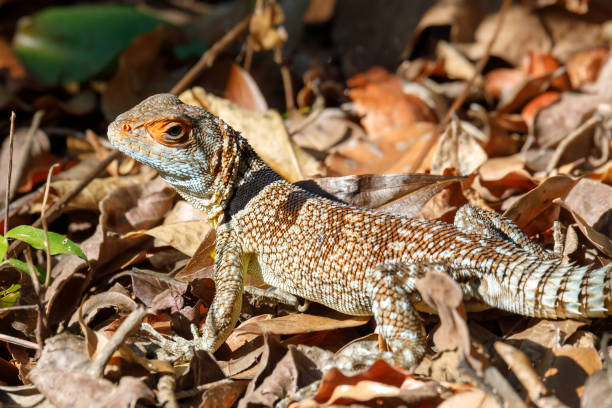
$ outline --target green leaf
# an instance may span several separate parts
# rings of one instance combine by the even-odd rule
[[[43,83],[49,85],[56,85],[76,81],[85,81],[96,77],[109,70],[117,57],[130,43],[134,37],[152,30],[163,21],[143,13],[131,7],[99,5],[51,6],[32,16],[21,19],[13,40],[13,48],[27,69]]]
[[[12,258],[7,261],[12,265],[12,266],[16,268],[29,275],[29,269],[27,263],[17,259]],[[42,269],[35,265],[34,264],[34,269],[38,278],[41,283],[45,282],[46,274],[46,272],[42,270]],[[51,278],[51,282],[52,280],[54,278]]]
[[[7,238],[11,238],[18,239],[27,243],[37,249],[45,249],[45,235],[44,230],[27,225],[21,225],[9,230],[6,235]],[[63,254],[76,255],[88,262],[87,258],[81,249],[72,241],[60,234],[52,232],[48,232],[50,252],[52,255]]]
[[[10,287],[4,290],[0,291],[0,308],[10,307],[15,305],[20,296],[21,285],[17,284],[12,284]]]
[[[0,262],[2,262],[3,261],[5,256],[8,249],[8,242],[6,238],[4,236],[0,235]]]

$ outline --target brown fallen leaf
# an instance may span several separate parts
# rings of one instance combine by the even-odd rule
[[[546,348],[554,348],[564,344],[568,338],[572,336],[579,328],[584,326],[586,323],[572,320],[559,320],[555,321],[547,320],[541,320],[525,329],[507,336],[507,340],[523,340],[538,344]]]
[[[276,318],[254,321],[248,324],[242,325],[235,329],[236,334],[241,333],[251,333],[262,334],[267,333],[281,335],[285,335],[342,328],[362,326],[370,320],[370,316],[357,316],[339,315],[336,317],[329,317],[305,314],[291,314]]]
[[[570,212],[576,221],[580,230],[584,235],[595,247],[609,258],[612,258],[612,241],[608,237],[592,228],[582,217],[571,210],[561,199],[556,199],[554,203],[564,208]]]
[[[469,175],[488,159],[487,155],[479,142],[484,142],[484,134],[468,122],[464,122],[454,118],[449,124],[441,137],[433,158],[431,165],[431,170],[432,174],[443,174],[445,169],[452,168],[457,169],[460,175]]]
[[[146,230],[132,231],[124,235],[123,238],[139,237],[145,234],[152,236],[161,241],[166,245],[169,245],[190,257],[194,255],[200,244],[209,232],[211,228],[210,224],[206,221],[188,221],[171,224],[165,224]]]
[[[232,62],[230,67],[225,89],[224,96],[229,100],[244,108],[255,112],[264,113],[269,109],[266,101],[257,84],[247,70]]]
[[[596,81],[599,75],[601,69],[610,55],[610,50],[603,48],[597,48],[575,53],[564,63],[573,89],[579,89],[583,84]]]
[[[362,74],[357,75],[347,80],[347,84],[350,88],[349,97],[354,101],[358,114],[362,116],[361,122],[371,140],[376,140],[382,137],[391,129],[408,128],[418,122],[436,123],[437,119],[434,111],[422,100],[413,94],[404,94],[400,78],[389,73],[384,68],[374,67]]]
[[[376,141],[362,140],[354,138],[334,147],[330,155],[324,161],[330,175],[343,176],[341,175],[395,173],[406,172],[414,158],[414,152],[427,141],[434,128],[433,123],[419,122],[404,128],[394,128],[380,133]]]
[[[584,389],[584,384],[589,376],[602,369],[601,360],[596,349],[590,348],[582,348],[570,346],[565,346],[553,349],[554,359],[549,365],[544,377],[544,382],[549,391],[558,397],[561,401],[569,406],[579,406],[580,398]]]
[[[438,386],[435,382],[421,381],[411,375],[408,371],[391,366],[382,360],[377,360],[372,366],[365,371],[351,376],[346,376],[337,369],[333,368],[325,372],[318,390],[311,400],[305,400],[292,404],[291,408],[302,408],[315,406],[344,405],[354,402],[363,402],[370,401],[381,404],[385,401],[391,402],[398,401],[424,402],[429,400],[438,401],[439,395]],[[404,394],[403,390],[410,391]]]
[[[92,407],[125,406],[136,403],[140,399],[153,403],[155,399],[153,392],[139,379],[127,376],[122,377],[117,385],[103,378],[94,378],[86,371],[90,364],[84,340],[80,337],[65,333],[47,339],[43,351],[36,367],[30,374],[30,378],[37,388],[55,407]]]
[[[565,197],[570,191],[580,180],[567,176],[554,176],[546,179],[535,188],[519,197],[503,214],[514,222],[520,228],[525,230],[528,224],[551,206],[554,200],[560,197]],[[529,232],[531,234],[542,231],[535,231],[532,227]]]
[[[447,274],[438,272],[431,267],[427,269],[425,277],[416,281],[415,287],[419,292],[426,303],[437,312],[440,318],[440,326],[433,335],[434,343],[440,350],[446,350],[459,349],[464,356],[469,356],[471,348],[470,337],[466,322],[467,316],[463,302],[463,294],[461,289],[457,283],[450,278]]]

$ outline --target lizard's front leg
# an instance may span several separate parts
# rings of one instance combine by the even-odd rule
[[[213,352],[226,340],[237,322],[241,308],[244,285],[243,252],[240,244],[231,227],[231,222],[222,225],[217,229],[215,271],[215,282],[216,292],[212,303],[209,309],[200,341],[196,344],[196,348]]]
[[[188,340],[176,335],[169,340],[162,336],[149,324],[143,323],[142,328],[151,335],[153,340],[161,347],[164,358],[175,360],[190,359],[193,355],[193,350],[202,350],[213,352],[226,340],[237,322],[241,308],[243,290],[244,284],[243,251],[228,222],[217,229],[216,245],[215,278],[216,293],[209,309],[203,331],[201,336],[196,325],[191,325],[193,340]]]

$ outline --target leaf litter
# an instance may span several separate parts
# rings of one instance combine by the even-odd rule
[[[0,110],[17,109],[19,124],[14,140],[13,166],[24,170],[14,176],[7,225],[31,225],[41,213],[46,172],[55,161],[63,163],[49,185],[49,203],[75,193],[50,221],[51,265],[46,265],[44,233],[25,232],[34,250],[16,250],[15,234],[0,230],[0,256],[11,260],[0,264],[0,332],[2,339],[0,402],[7,404],[51,403],[57,406],[124,406],[131,405],[277,407],[356,406],[605,406],[610,400],[609,318],[589,321],[532,319],[480,308],[462,300],[460,287],[445,275],[430,270],[416,285],[424,302],[419,305],[428,337],[428,353],[418,366],[406,371],[377,357],[383,349],[370,318],[347,316],[281,292],[253,278],[247,279],[239,324],[215,355],[199,352],[189,362],[162,362],[157,341],[130,319],[143,319],[161,336],[191,337],[190,324],[202,327],[214,292],[214,233],[207,221],[147,168],[127,158],[97,169],[110,151],[102,135],[107,121],[149,94],[169,89],[193,63],[188,49],[209,53],[209,69],[198,72],[181,96],[186,102],[202,106],[243,132],[258,153],[279,173],[309,190],[355,205],[451,222],[457,209],[468,202],[507,216],[540,245],[560,251],[565,261],[607,264],[612,256],[612,191],[610,63],[609,7],[603,1],[528,1],[499,10],[492,2],[411,2],[411,11],[369,3],[357,10],[312,0],[301,7],[260,0],[248,26],[235,32],[231,42],[216,41],[250,11],[229,1],[202,8],[191,2],[146,14],[126,12],[137,20],[183,22],[130,30],[134,38],[113,38],[103,45],[119,54],[117,68],[65,66],[58,59],[46,74],[34,49],[23,59],[25,27],[0,32]],[[47,287],[30,279],[30,266],[42,276],[49,269],[53,278]],[[2,145],[1,175],[8,173],[9,138]],[[73,18],[69,7],[51,10],[56,18]],[[54,39],[34,30],[29,35],[42,35],[41,48],[52,46]],[[27,118],[44,108],[40,125],[31,126]],[[80,65],[92,51],[73,48]],[[379,24],[377,30],[360,30],[358,22]],[[326,37],[318,44],[300,32]],[[43,78],[36,86],[23,78]],[[70,42],[79,38],[78,31],[70,31]],[[33,20],[36,25],[47,17],[42,13]],[[374,37],[387,45],[372,47]]]

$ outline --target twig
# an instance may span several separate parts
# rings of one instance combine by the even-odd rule
[[[13,150],[14,134],[14,123],[16,115],[12,110],[10,118],[9,144],[9,150],[7,182],[6,190],[5,195],[5,207],[4,230],[4,235],[6,235],[8,228],[9,211],[10,197],[10,193],[12,166]]]
[[[51,178],[53,171],[59,164],[55,162],[49,169],[45,188],[40,217],[42,222],[45,238],[46,265],[45,288],[48,288],[50,283],[51,267],[51,258],[49,242],[48,229],[46,218],[46,208]]]
[[[81,182],[58,200],[50,207],[46,216],[46,220],[49,224],[59,217],[64,207],[90,183],[96,175],[105,169],[110,162],[120,157],[121,153],[115,149],[108,156],[89,172]],[[7,257],[11,256],[13,257],[18,253],[23,250],[27,244],[21,241],[14,241],[9,248],[7,253]],[[35,227],[42,227],[42,219],[39,218],[31,225]]]
[[[432,148],[434,147],[443,131],[451,118],[451,113],[457,110],[465,101],[475,81],[481,74],[490,56],[491,51],[494,44],[497,39],[503,25],[503,21],[513,0],[504,0],[500,10],[496,28],[483,54],[475,67],[474,73],[466,85],[463,91],[455,100],[447,112],[442,122],[438,124],[428,141],[418,156],[411,168],[410,172],[415,172],[421,165]]]
[[[281,62],[280,67],[280,71],[284,90],[286,109],[289,113],[295,111],[295,105],[293,91],[293,87],[291,79],[291,75],[288,67],[285,62]]]
[[[11,199],[15,196],[19,181],[21,178],[26,167],[26,165],[29,161],[30,153],[35,135],[39,128],[41,120],[44,114],[44,110],[37,110],[33,116],[31,124],[26,135],[22,152],[20,159],[16,164],[16,172],[15,170],[16,182],[10,187],[10,197]]]
[[[178,400],[188,398],[198,394],[212,388],[217,386],[231,383],[235,381],[235,380],[228,378],[224,378],[226,379],[221,379],[216,381],[198,386],[192,389],[183,391],[176,393],[176,397]]]
[[[39,281],[34,269],[34,265],[32,259],[32,254],[31,249],[28,245],[25,255],[30,275],[37,299],[37,322],[36,337],[39,348],[39,350],[43,350],[44,340],[46,337],[47,321],[47,317],[43,302],[43,298]]]
[[[148,312],[142,307],[138,307],[125,319],[100,352],[88,370],[89,374],[95,377],[101,377],[103,374],[104,368],[114,352],[118,349],[132,330],[140,324]]]
[[[202,55],[200,59],[170,91],[171,94],[178,95],[188,87],[195,79],[203,71],[211,66],[220,52],[224,50],[229,45],[248,28],[251,15],[249,15],[241,21],[220,39]]]
[[[18,306],[2,307],[1,310],[3,313],[5,312],[11,311],[26,310],[35,309],[38,307],[35,305],[16,305]]]
[[[3,341],[14,344],[24,347],[33,349],[37,350],[41,350],[41,347],[37,344],[33,342],[8,335],[0,333],[0,341]]]

